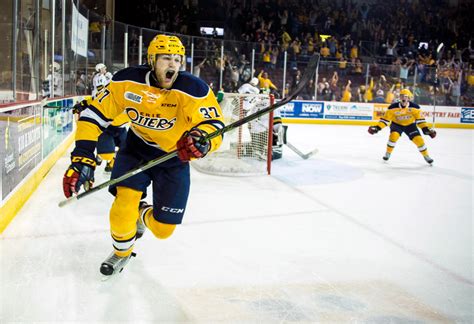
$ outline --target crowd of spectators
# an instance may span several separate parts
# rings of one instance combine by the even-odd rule
[[[130,20],[125,22],[141,25],[145,20],[150,24],[146,27],[167,32],[200,36],[199,25],[204,21],[210,21],[224,28],[226,41],[233,40],[233,46],[226,46],[223,58],[220,52],[221,40],[211,37],[196,40],[194,69],[217,90],[221,69],[224,75],[221,89],[234,92],[243,83],[264,70],[277,86],[272,91],[281,96],[293,88],[308,57],[315,52],[320,52],[322,60],[318,85],[311,83],[301,97],[305,99],[326,98],[330,100],[373,101],[380,100],[383,92],[385,101],[396,100],[398,89],[408,85],[420,97],[428,101],[435,91],[436,68],[438,69],[437,100],[448,104],[471,101],[466,88],[472,88],[467,71],[471,66],[473,57],[470,40],[469,17],[471,11],[467,1],[398,0],[392,1],[369,0],[365,1],[338,0],[270,1],[219,0],[211,1],[185,0],[163,3],[156,0],[134,2],[136,16],[127,12]],[[287,56],[289,74],[283,87],[281,69],[285,52]],[[255,69],[251,72],[250,63],[251,49],[255,50]],[[444,43],[443,53],[436,53],[439,43]]]

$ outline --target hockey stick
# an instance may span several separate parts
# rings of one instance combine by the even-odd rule
[[[270,106],[258,111],[205,136],[202,140],[203,143],[243,125],[264,115],[280,107],[285,105],[296,97],[303,89],[313,76],[319,63],[320,54],[313,54],[297,87],[287,96],[283,99]],[[174,150],[160,157],[150,161],[141,166],[131,170],[120,177],[106,181],[86,191],[70,197],[59,202],[59,207],[62,207],[72,202],[83,198],[93,193],[110,186],[116,184],[137,174],[173,158],[177,156],[177,150]]]
[[[294,152],[303,159],[305,160],[309,158],[313,155],[317,153],[319,151],[317,148],[305,154],[303,153],[293,145],[291,143],[287,142],[284,144],[286,145]]]

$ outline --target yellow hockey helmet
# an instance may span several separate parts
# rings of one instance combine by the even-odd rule
[[[400,96],[403,95],[405,95],[409,97],[410,98],[414,97],[413,96],[412,92],[409,89],[405,88],[406,89],[402,89],[400,92]]]
[[[156,55],[161,54],[176,54],[180,55],[184,57],[185,53],[185,49],[179,38],[175,36],[170,36],[162,34],[158,34],[160,35],[155,36],[148,46],[147,55],[148,64],[153,68],[154,68],[156,60]]]

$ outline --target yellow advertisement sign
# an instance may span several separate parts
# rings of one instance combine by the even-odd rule
[[[374,103],[374,107],[373,118],[375,120],[379,120],[385,113],[389,105],[387,104],[378,103]]]

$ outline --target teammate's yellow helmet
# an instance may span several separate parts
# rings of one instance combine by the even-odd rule
[[[179,38],[175,36],[170,36],[161,34],[154,37],[154,38],[150,43],[148,47],[147,54],[148,63],[153,69],[156,61],[156,55],[161,54],[176,54],[180,55],[184,57],[185,53],[185,49]]]
[[[409,89],[405,88],[406,89],[402,89],[400,92],[400,95],[406,95],[410,98],[414,97],[413,96],[413,95]]]

